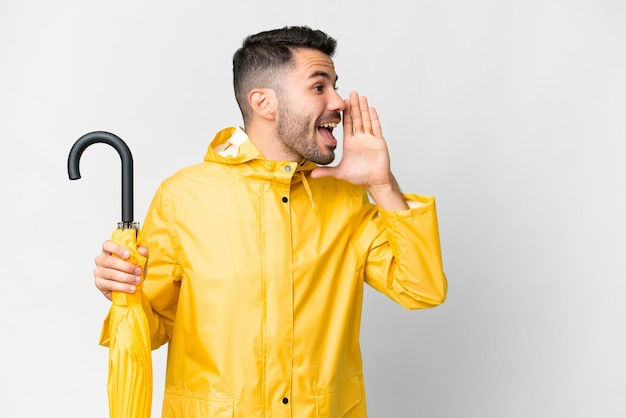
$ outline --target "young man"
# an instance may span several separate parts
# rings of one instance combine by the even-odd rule
[[[142,252],[150,255],[144,272],[114,255],[127,259],[129,252],[110,241],[105,242],[94,271],[96,287],[110,299],[111,291],[134,292],[142,274],[146,277],[141,289],[151,330],[153,349],[169,342],[166,384],[163,406],[163,417],[366,417],[366,408],[359,339],[364,282],[410,310],[439,306],[446,298],[447,282],[443,271],[434,198],[401,193],[391,172],[388,152],[376,111],[355,91],[344,101],[334,89],[337,77],[332,59],[336,42],[322,32],[303,27],[286,27],[249,36],[233,57],[235,95],[243,116],[244,128],[228,127],[217,134],[201,163],[181,170],[162,183],[144,220]],[[343,155],[336,167],[320,167],[332,162],[337,141],[332,132],[343,116]]]

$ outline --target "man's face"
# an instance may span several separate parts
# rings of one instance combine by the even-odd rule
[[[277,117],[276,134],[286,152],[296,159],[304,158],[322,165],[331,163],[334,159],[334,150],[337,145],[337,139],[332,135],[333,129],[341,122],[341,112],[345,106],[344,102],[335,90],[337,78],[332,59],[322,52],[311,49],[299,49],[294,52],[294,68],[286,71],[282,93],[278,93],[279,104]]]

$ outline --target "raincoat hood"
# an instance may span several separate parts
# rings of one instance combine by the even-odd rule
[[[263,160],[265,159],[258,149],[256,148],[243,129],[239,127],[228,127],[219,131],[211,142],[203,161],[214,162],[225,164],[240,164],[255,160]]]
[[[267,160],[256,147],[241,127],[229,127],[223,129],[217,133],[210,145],[204,157],[204,161],[232,165],[258,162],[267,167],[275,166],[277,164],[283,164],[283,162]],[[316,163],[306,160],[302,160],[298,165],[298,170],[305,171],[310,171],[317,167]]]

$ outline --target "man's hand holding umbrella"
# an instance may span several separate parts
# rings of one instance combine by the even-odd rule
[[[134,293],[141,282],[142,278],[143,269],[131,259],[131,253],[126,247],[122,246],[111,240],[106,240],[102,246],[102,252],[97,258],[94,273],[96,287],[111,301],[113,292]],[[139,254],[147,259],[148,255],[148,248],[138,245],[137,250]]]

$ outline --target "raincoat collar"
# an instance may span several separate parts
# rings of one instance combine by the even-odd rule
[[[292,166],[296,169],[295,172],[304,171],[310,171],[317,167],[317,164],[305,159],[298,163],[292,163],[281,161],[275,161],[267,160],[256,147],[241,127],[233,127],[225,128],[218,132],[211,143],[205,155],[204,160],[208,162],[216,162],[224,164],[242,164],[257,160],[261,162],[266,166],[271,169],[275,167],[283,167],[287,164]]]
[[[319,166],[314,162],[304,159],[298,163],[292,162],[267,160],[256,147],[241,127],[228,127],[218,132],[209,146],[204,158],[205,162],[214,162],[229,165],[233,168],[237,168],[240,175],[251,180],[262,180],[294,184],[302,182],[312,208],[316,209],[311,189],[306,174]]]

